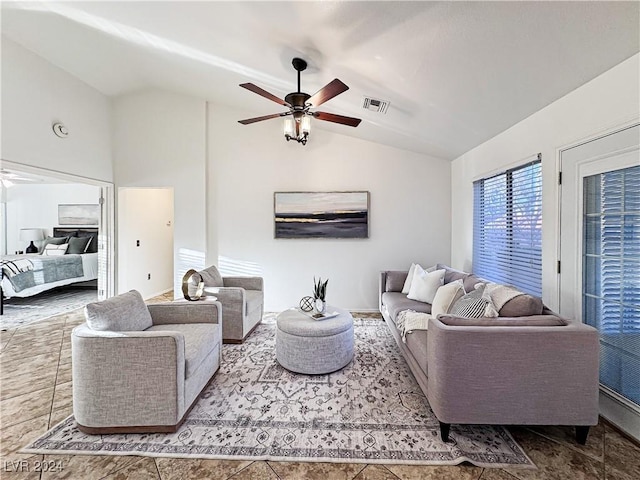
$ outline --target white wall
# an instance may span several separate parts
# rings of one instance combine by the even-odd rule
[[[143,189],[123,188],[118,191],[118,233],[117,247],[119,261],[118,278],[118,293],[123,293],[136,288],[144,298],[149,298],[173,289],[173,192],[171,188],[159,189],[147,188]]]
[[[313,275],[328,278],[328,302],[350,309],[377,309],[378,271],[386,269],[407,269],[414,260],[427,265],[440,261],[448,264],[450,257],[450,162],[312,128],[310,142],[306,146],[284,141],[281,119],[245,126],[238,124],[236,120],[253,116],[256,112],[239,111],[216,105],[209,105],[209,217],[212,224],[209,245],[209,260],[213,263],[214,253],[245,265],[249,271],[260,273],[265,278],[265,308],[274,312],[298,304],[300,297],[311,294]],[[274,239],[273,196],[275,191],[348,191],[365,190],[370,192],[370,238],[361,240],[316,239],[292,240]]]
[[[558,280],[556,272],[557,249],[560,232],[559,225],[557,166],[559,149],[631,121],[640,115],[640,54],[627,60],[488,141],[463,155],[452,163],[452,266],[470,271],[472,264],[473,201],[472,188],[473,180],[507,168],[520,160],[537,153],[542,152],[543,184],[543,296],[544,302],[554,310],[558,307]],[[498,104],[495,108],[509,108]]]
[[[111,157],[110,106],[108,98],[86,84],[38,56],[2,36],[2,90],[1,129],[2,137],[0,158],[27,165],[49,169],[104,181],[111,181],[113,177]],[[62,139],[54,135],[51,125],[61,121],[71,132],[67,138]]]
[[[19,233],[21,228],[45,228],[45,235],[53,235],[53,227],[58,226],[58,204],[99,204],[100,188],[96,186],[73,184],[30,185],[17,184],[6,189],[7,239],[7,253],[12,254],[18,250],[24,251],[29,244],[19,240]],[[35,245],[40,246],[40,241]]]
[[[118,97],[113,100],[113,139],[114,177],[117,187],[173,187],[175,220],[174,227],[174,286],[177,294],[180,290],[182,274],[189,268],[203,268],[206,245],[206,210],[205,180],[206,176],[205,143],[206,104],[204,100],[157,90],[151,90]]]

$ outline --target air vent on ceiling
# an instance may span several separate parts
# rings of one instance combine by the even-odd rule
[[[363,108],[375,112],[382,113],[386,113],[390,102],[369,97],[363,97]]]

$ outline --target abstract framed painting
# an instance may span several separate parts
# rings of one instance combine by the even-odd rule
[[[58,225],[99,225],[100,215],[100,204],[58,204]]]
[[[368,228],[370,195],[368,191],[356,191],[352,192],[274,192],[274,209],[275,239],[332,238],[363,239],[369,236]]]

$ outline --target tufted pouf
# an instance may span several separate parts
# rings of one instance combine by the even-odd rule
[[[328,312],[336,311],[340,313],[335,317],[322,320],[315,320],[295,309],[289,309],[279,314],[277,318],[276,343],[276,357],[279,363],[288,370],[299,373],[308,374],[325,374],[339,370],[344,367],[352,360],[354,353],[354,338],[353,319],[350,313],[346,310],[333,307],[327,307]]]

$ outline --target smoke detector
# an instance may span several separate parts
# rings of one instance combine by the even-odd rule
[[[363,99],[363,108],[374,112],[386,114],[390,102],[388,101],[377,99],[370,97],[365,96]]]

